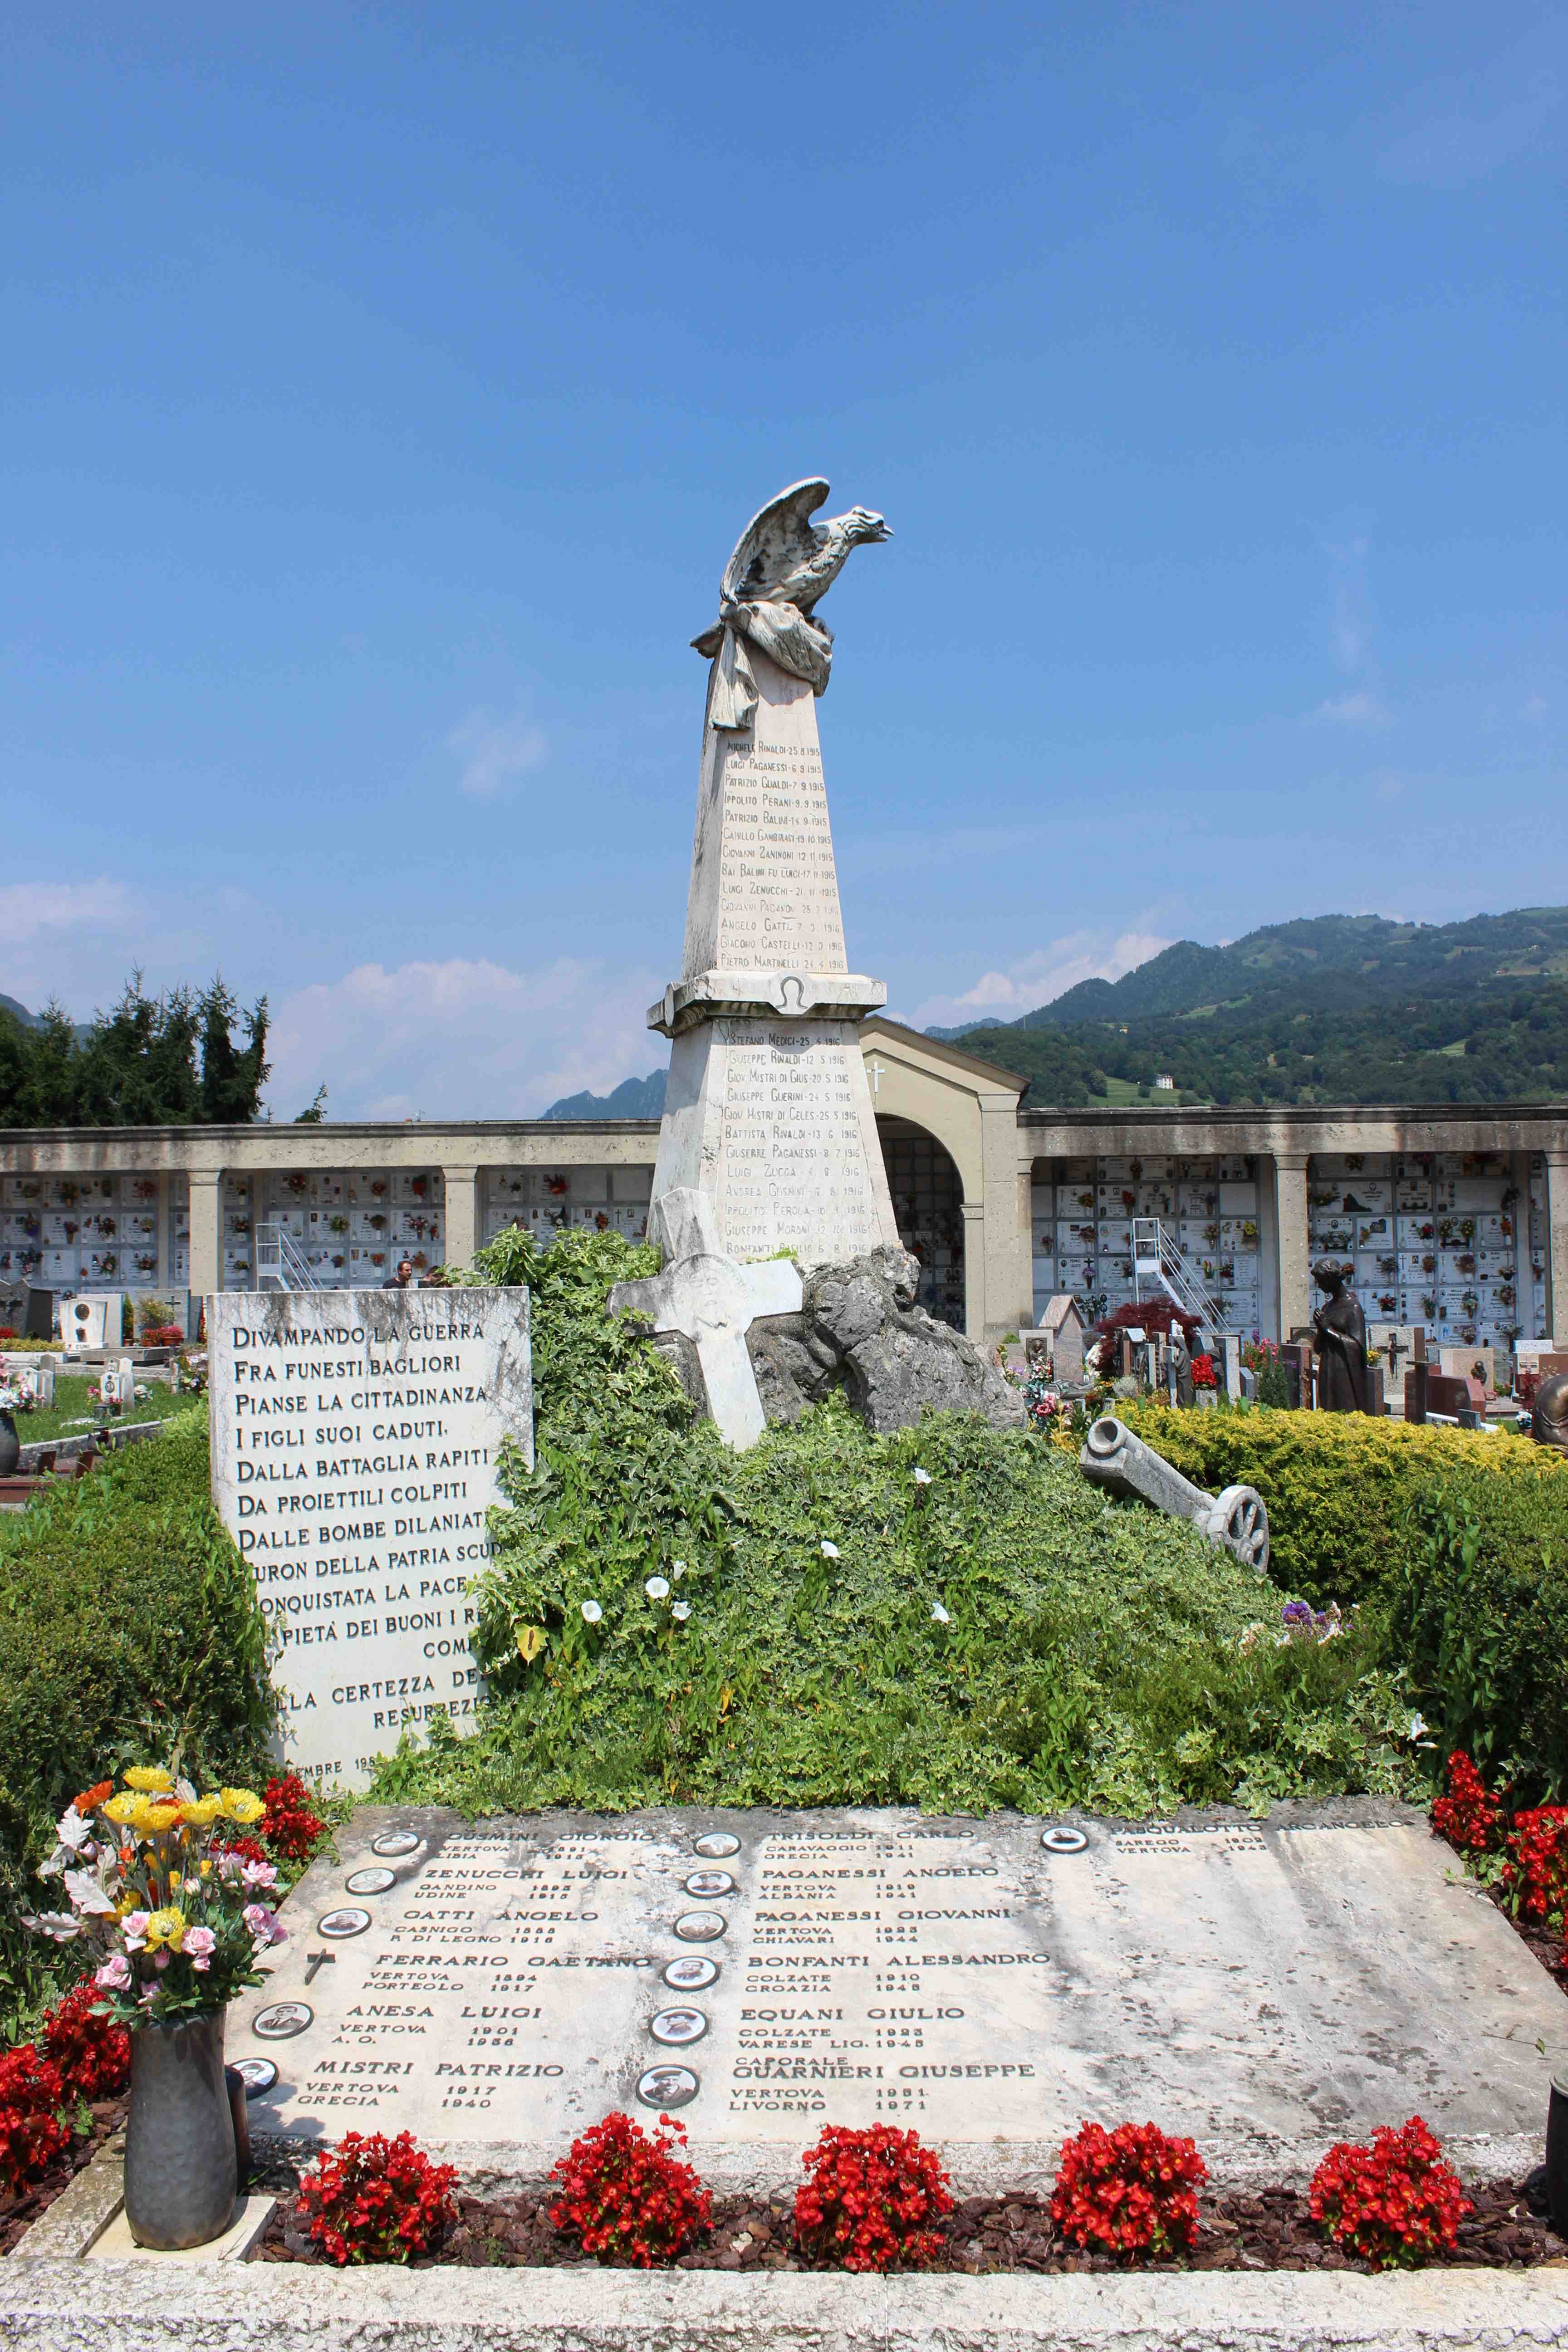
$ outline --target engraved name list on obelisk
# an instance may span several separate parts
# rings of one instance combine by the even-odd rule
[[[898,1237],[858,1035],[859,1019],[886,1001],[882,983],[848,971],[815,707],[828,679],[833,640],[814,612],[852,549],[889,537],[882,519],[860,508],[817,527],[809,519],[828,490],[818,479],[789,488],[753,519],[732,554],[721,588],[719,622],[693,643],[711,660],[681,978],[648,1013],[649,1024],[673,1040],[653,1196],[692,1186],[712,1199],[724,1254],[742,1261],[792,1249],[805,1268],[858,1256]]]

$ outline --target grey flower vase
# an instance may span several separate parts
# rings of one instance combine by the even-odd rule
[[[131,2232],[137,2243],[158,2252],[199,2246],[223,2234],[233,2219],[237,2186],[237,2151],[224,2060],[225,2010],[220,2008],[183,2024],[145,2026],[132,2032],[131,2085],[125,2153],[125,2208]]]

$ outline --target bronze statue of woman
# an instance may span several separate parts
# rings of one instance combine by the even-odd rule
[[[1318,1402],[1320,1411],[1371,1412],[1371,1386],[1366,1359],[1365,1318],[1361,1306],[1346,1286],[1348,1269],[1327,1258],[1312,1267],[1313,1279],[1328,1296],[1313,1314],[1314,1345],[1320,1359]]]

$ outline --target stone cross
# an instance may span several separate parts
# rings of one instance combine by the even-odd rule
[[[695,1344],[710,1415],[726,1444],[745,1451],[762,1435],[766,1423],[745,1339],[750,1324],[759,1317],[800,1311],[803,1302],[802,1275],[791,1260],[779,1258],[742,1265],[722,1254],[712,1200],[693,1187],[677,1187],[662,1194],[650,1212],[649,1236],[664,1249],[664,1267],[658,1276],[615,1285],[608,1298],[610,1312],[629,1311],[650,1322],[657,1332],[679,1332]]]
[[[1141,1499],[1165,1514],[1187,1519],[1203,1531],[1213,1544],[1224,1547],[1262,1578],[1268,1575],[1270,1543],[1267,1508],[1257,1490],[1243,1486],[1226,1486],[1217,1496],[1197,1487],[1112,1415],[1098,1418],[1090,1426],[1079,1457],[1079,1469],[1088,1479],[1114,1494]]]

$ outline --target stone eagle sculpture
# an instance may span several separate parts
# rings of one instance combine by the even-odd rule
[[[749,729],[759,696],[746,646],[754,645],[787,673],[809,682],[816,696],[824,693],[831,667],[832,635],[813,611],[856,546],[886,541],[892,535],[881,516],[859,506],[818,526],[809,520],[828,496],[828,481],[819,478],[801,481],[780,493],[753,518],[735,547],[721,583],[719,621],[691,642],[696,651],[717,663],[710,700],[710,724],[718,730]]]

